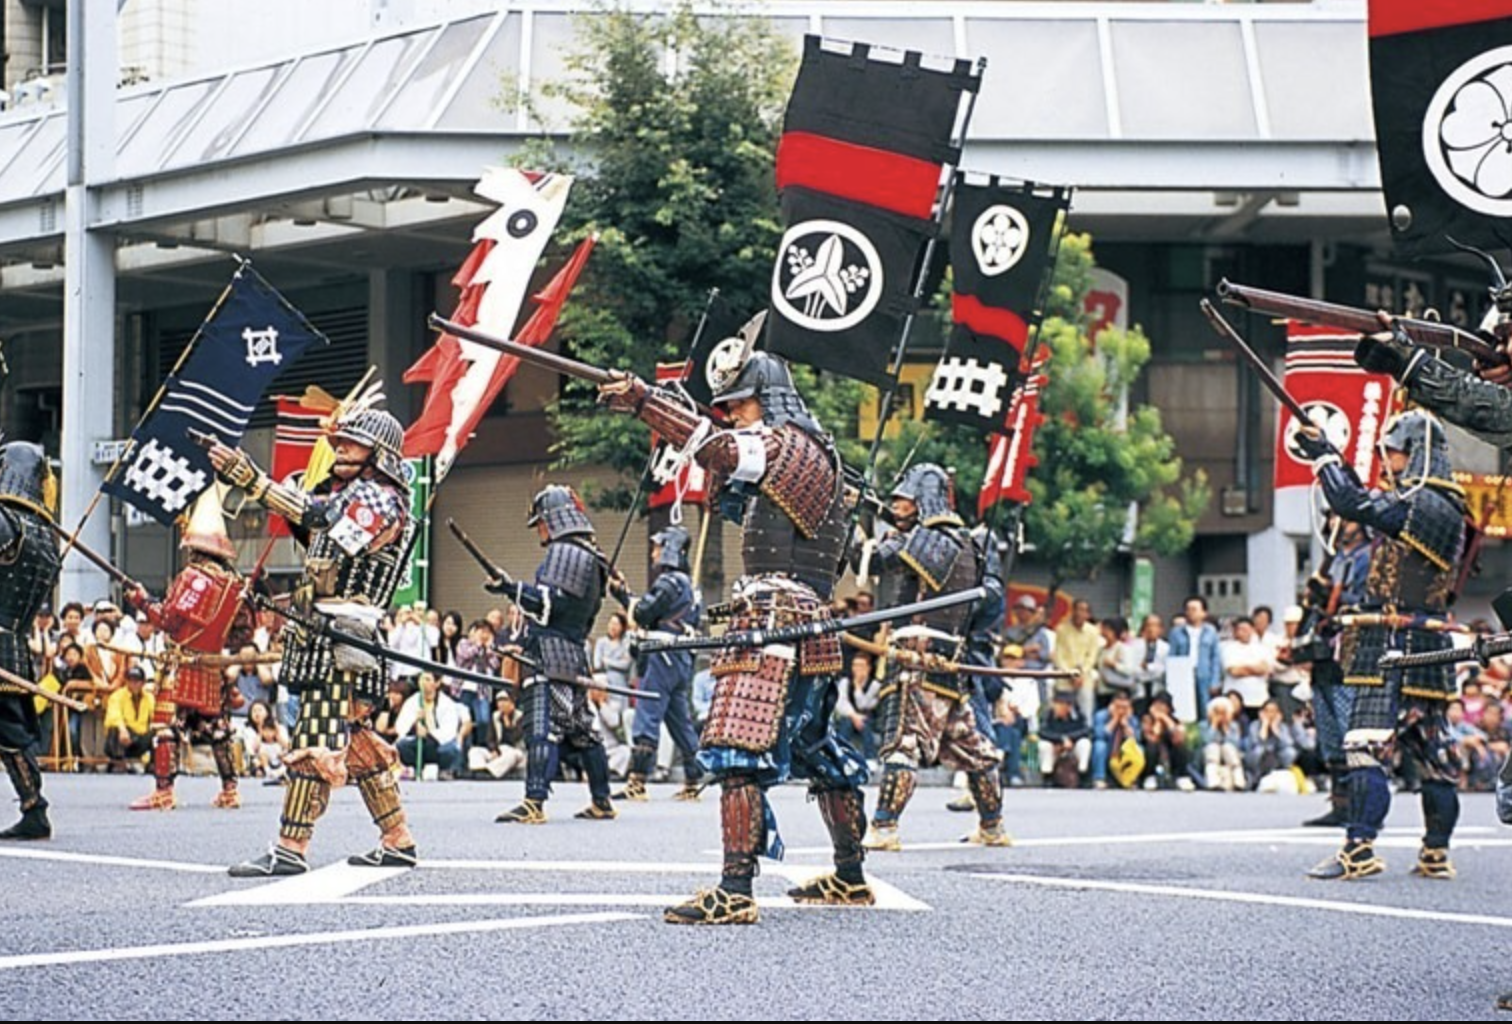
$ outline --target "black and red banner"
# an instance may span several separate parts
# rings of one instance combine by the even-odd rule
[[[1303,405],[1313,426],[1318,427],[1367,486],[1373,485],[1380,465],[1377,445],[1383,426],[1393,413],[1393,381],[1388,375],[1367,373],[1352,358],[1358,335],[1340,334],[1337,330],[1289,322],[1283,384],[1287,393]],[[1298,419],[1283,406],[1278,414],[1274,488],[1310,487],[1315,477],[1310,461],[1295,447]]]
[[[1448,238],[1485,248],[1500,248],[1508,244],[1495,230],[1512,217],[1512,13],[1512,0],[1369,0],[1371,84],[1381,176],[1393,238],[1399,253],[1414,255],[1453,251]]]
[[[784,232],[774,267],[766,348],[773,352],[832,372],[885,387],[891,381],[890,364],[906,315],[916,307],[915,288],[923,245],[937,231],[936,206],[947,167],[959,160],[959,149],[953,143],[964,96],[979,87],[979,77],[970,61],[932,60],[916,52],[886,51],[808,36],[777,153],[776,182],[782,193]]]
[[[971,426],[986,434],[1001,429],[1005,408],[1023,378],[1019,371],[1030,333],[1043,315],[1039,305],[1063,223],[1062,214],[1069,206],[1069,192],[1059,189],[1045,190],[1026,184],[1006,184],[992,177],[977,185],[958,175],[949,253],[954,277],[952,312],[954,326],[946,354],[936,369],[925,397],[925,419]]]

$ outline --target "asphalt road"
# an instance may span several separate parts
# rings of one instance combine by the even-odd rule
[[[1214,794],[1011,791],[1006,805],[1015,847],[987,850],[955,844],[970,820],[943,810],[946,790],[921,789],[903,824],[906,851],[869,858],[882,898],[871,910],[784,906],[783,889],[826,865],[824,827],[798,787],[774,796],[789,859],[766,867],[756,885],[766,907],[757,927],[682,929],[661,924],[659,908],[717,877],[717,801],[675,804],[666,786],[610,823],[572,821],[584,787],[560,786],[545,827],[495,826],[492,816],[520,796],[519,783],[406,783],[405,794],[424,863],[413,872],[345,868],[344,855],[371,847],[374,835],[355,791],[338,792],[311,849],[317,872],[282,882],[231,880],[223,866],[259,852],[274,836],[281,790],[248,785],[242,811],[212,811],[213,780],[181,781],[182,808],[171,813],[131,813],[124,805],[151,783],[145,778],[48,776],[56,833],[53,842],[0,848],[10,894],[0,950],[0,989],[10,1019],[468,1019],[789,1019],[1224,1018],[1494,1019],[1493,996],[1512,982],[1503,946],[1512,940],[1512,831],[1497,827],[1488,796],[1466,798],[1453,883],[1409,877],[1421,819],[1414,798],[1398,797],[1383,845],[1389,872],[1361,883],[1317,883],[1301,873],[1335,846],[1338,834],[1294,827],[1321,807],[1321,798]]]

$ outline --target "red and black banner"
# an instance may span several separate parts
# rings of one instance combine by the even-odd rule
[[[953,143],[964,96],[979,87],[979,77],[970,61],[933,61],[916,52],[876,51],[864,44],[842,43],[808,36],[777,153],[776,182],[782,193],[784,227],[773,274],[767,349],[832,372],[882,386],[891,382],[890,364],[906,315],[916,307],[915,289],[923,245],[937,231],[937,204],[947,167],[959,160],[959,149]]]
[[[1382,429],[1392,412],[1393,381],[1388,375],[1368,373],[1357,365],[1352,355],[1359,336],[1342,334],[1333,328],[1321,328],[1289,322],[1284,381],[1285,391],[1300,402],[1314,425],[1318,427],[1367,486],[1373,484],[1379,467],[1377,442]],[[1295,447],[1297,418],[1282,406],[1279,413],[1274,488],[1310,487],[1315,476],[1311,465]]]
[[[298,486],[317,443],[325,434],[323,419],[328,413],[306,408],[297,397],[275,396],[276,418],[272,456],[271,476],[277,482]],[[288,522],[283,516],[269,515],[267,519],[269,537],[290,536]]]
[[[988,464],[978,499],[978,517],[984,518],[988,510],[1001,501],[1027,505],[1032,499],[1026,485],[1028,472],[1039,463],[1033,452],[1034,434],[1045,418],[1039,409],[1040,394],[1048,379],[1040,370],[1049,357],[1048,351],[1040,350],[1032,367],[1021,366],[1022,383],[1015,392],[1006,417],[1000,428],[1003,432],[990,438]]]
[[[1019,371],[1030,333],[1043,315],[1039,306],[1046,277],[1050,272],[1070,194],[1063,189],[1041,190],[1027,184],[1008,184],[991,177],[985,184],[973,184],[958,175],[949,252],[954,276],[952,311],[954,326],[946,354],[936,369],[925,397],[925,419],[969,425],[986,434],[1001,429],[1005,408],[1023,378]]]
[[[1448,238],[1485,248],[1499,248],[1509,244],[1495,231],[1512,213],[1512,0],[1369,0],[1371,85],[1381,176],[1392,233],[1398,252],[1413,255],[1452,251]]]

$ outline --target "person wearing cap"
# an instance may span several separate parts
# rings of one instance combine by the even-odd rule
[[[270,479],[243,451],[216,444],[207,453],[217,475],[289,522],[291,533],[305,549],[304,575],[293,591],[296,614],[307,623],[327,615],[340,632],[377,645],[379,617],[389,605],[404,573],[413,534],[408,476],[401,453],[404,429],[395,416],[377,406],[381,396],[371,389],[344,404],[329,432],[335,456],[330,476],[309,491]],[[373,649],[341,644],[290,619],[284,628],[279,682],[299,695],[299,711],[285,763],[286,784],[277,840],[265,854],[230,867],[231,876],[257,878],[301,874],[309,870],[306,853],[333,791],[351,782],[358,790],[380,836],[376,848],[347,858],[354,867],[414,867],[419,859],[392,769],[398,754],[370,728],[373,713],[385,703],[388,680]]]
[[[1074,764],[1078,780],[1087,774],[1092,754],[1091,728],[1078,706],[1076,690],[1064,685],[1056,687],[1052,694],[1052,699],[1039,727],[1039,759],[1046,786],[1051,785],[1071,773],[1063,771],[1064,767]]]
[[[145,690],[146,675],[140,667],[133,666],[125,672],[123,685],[111,694],[107,702],[104,721],[106,755],[109,759],[109,771],[122,772],[127,771],[127,761],[139,759],[150,752],[152,745],[152,731],[151,726],[155,701],[153,695]]]

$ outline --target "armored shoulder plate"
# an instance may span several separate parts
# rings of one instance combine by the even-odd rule
[[[1409,505],[1407,522],[1397,538],[1379,537],[1372,549],[1363,602],[1368,607],[1393,607],[1403,613],[1445,611],[1452,602],[1465,540],[1466,525],[1462,508],[1454,501],[1430,487],[1424,487],[1407,500]]]
[[[602,604],[607,568],[604,558],[597,548],[576,539],[570,538],[547,544],[545,559],[537,571],[535,581],[538,586],[550,589],[550,600],[546,628],[560,631],[579,640],[585,638]]]
[[[931,594],[939,594],[951,576],[956,563],[972,546],[964,542],[955,529],[921,526],[911,529],[906,536],[898,557],[919,579],[925,591]],[[976,559],[969,558],[974,568]]]

